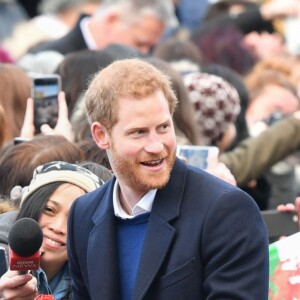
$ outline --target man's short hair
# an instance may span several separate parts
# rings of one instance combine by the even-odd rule
[[[169,105],[170,112],[173,113],[177,103],[176,97],[171,87],[170,81],[168,77],[152,65],[140,59],[135,58],[131,59],[125,59],[116,61],[96,74],[89,86],[84,96],[87,112],[90,122],[100,122],[109,132],[117,122],[118,112],[117,113],[118,106],[117,104],[119,99],[123,97],[133,98],[137,100],[142,99],[152,94],[157,91],[162,91]]]

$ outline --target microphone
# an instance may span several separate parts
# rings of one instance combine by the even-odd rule
[[[25,274],[31,270],[35,270],[39,269],[40,265],[40,255],[39,250],[42,244],[43,240],[43,234],[38,222],[30,218],[21,218],[14,223],[9,233],[8,239],[9,249],[9,264],[10,270],[15,270],[19,271],[19,274]]]

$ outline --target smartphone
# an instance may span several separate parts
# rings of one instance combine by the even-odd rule
[[[41,125],[48,124],[52,128],[54,128],[57,122],[58,116],[58,95],[61,89],[61,77],[56,74],[45,75],[36,77],[32,77],[32,84],[31,95],[34,101],[34,124],[36,133],[39,133]]]
[[[269,239],[270,243],[277,241],[280,237],[284,236],[288,236],[293,234],[299,232],[298,221],[298,217],[296,212],[280,212],[275,209],[270,209],[272,210],[265,210],[261,211],[262,216],[265,223],[268,231]]]
[[[288,50],[292,55],[299,55],[300,53],[300,37],[299,33],[300,27],[300,18],[298,17],[290,17],[284,19],[284,31],[285,43]]]
[[[1,247],[0,248],[0,277],[5,273],[7,272],[8,268],[8,259],[5,248]]]
[[[176,155],[187,163],[188,163],[194,166],[205,170],[218,161],[218,158],[219,150],[217,147],[213,146],[200,146],[178,145],[177,148]]]

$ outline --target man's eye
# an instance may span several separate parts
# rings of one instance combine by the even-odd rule
[[[163,124],[162,126],[161,124],[161,129],[164,131],[170,127],[170,125],[168,124]]]
[[[138,136],[142,135],[144,132],[144,130],[137,130],[131,133],[134,134],[132,135]]]

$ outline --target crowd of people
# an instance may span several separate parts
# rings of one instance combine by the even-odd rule
[[[291,31],[288,21],[300,19],[300,0],[221,0],[217,1],[201,0],[41,0],[30,3],[14,0],[0,1],[0,245],[8,252],[8,233],[15,221],[25,217],[35,219],[42,228],[44,239],[41,250],[41,269],[24,274],[9,270],[0,278],[0,299],[34,299],[39,295],[50,294],[57,299],[268,299],[268,233],[260,211],[276,209],[282,213],[299,209],[300,185],[300,38],[298,50],[290,39]],[[57,96],[58,112],[56,125],[45,124],[35,129],[35,100],[32,91],[33,78],[58,74],[61,79],[61,90]],[[218,147],[218,158],[205,170],[200,170],[176,157],[176,145]]]

